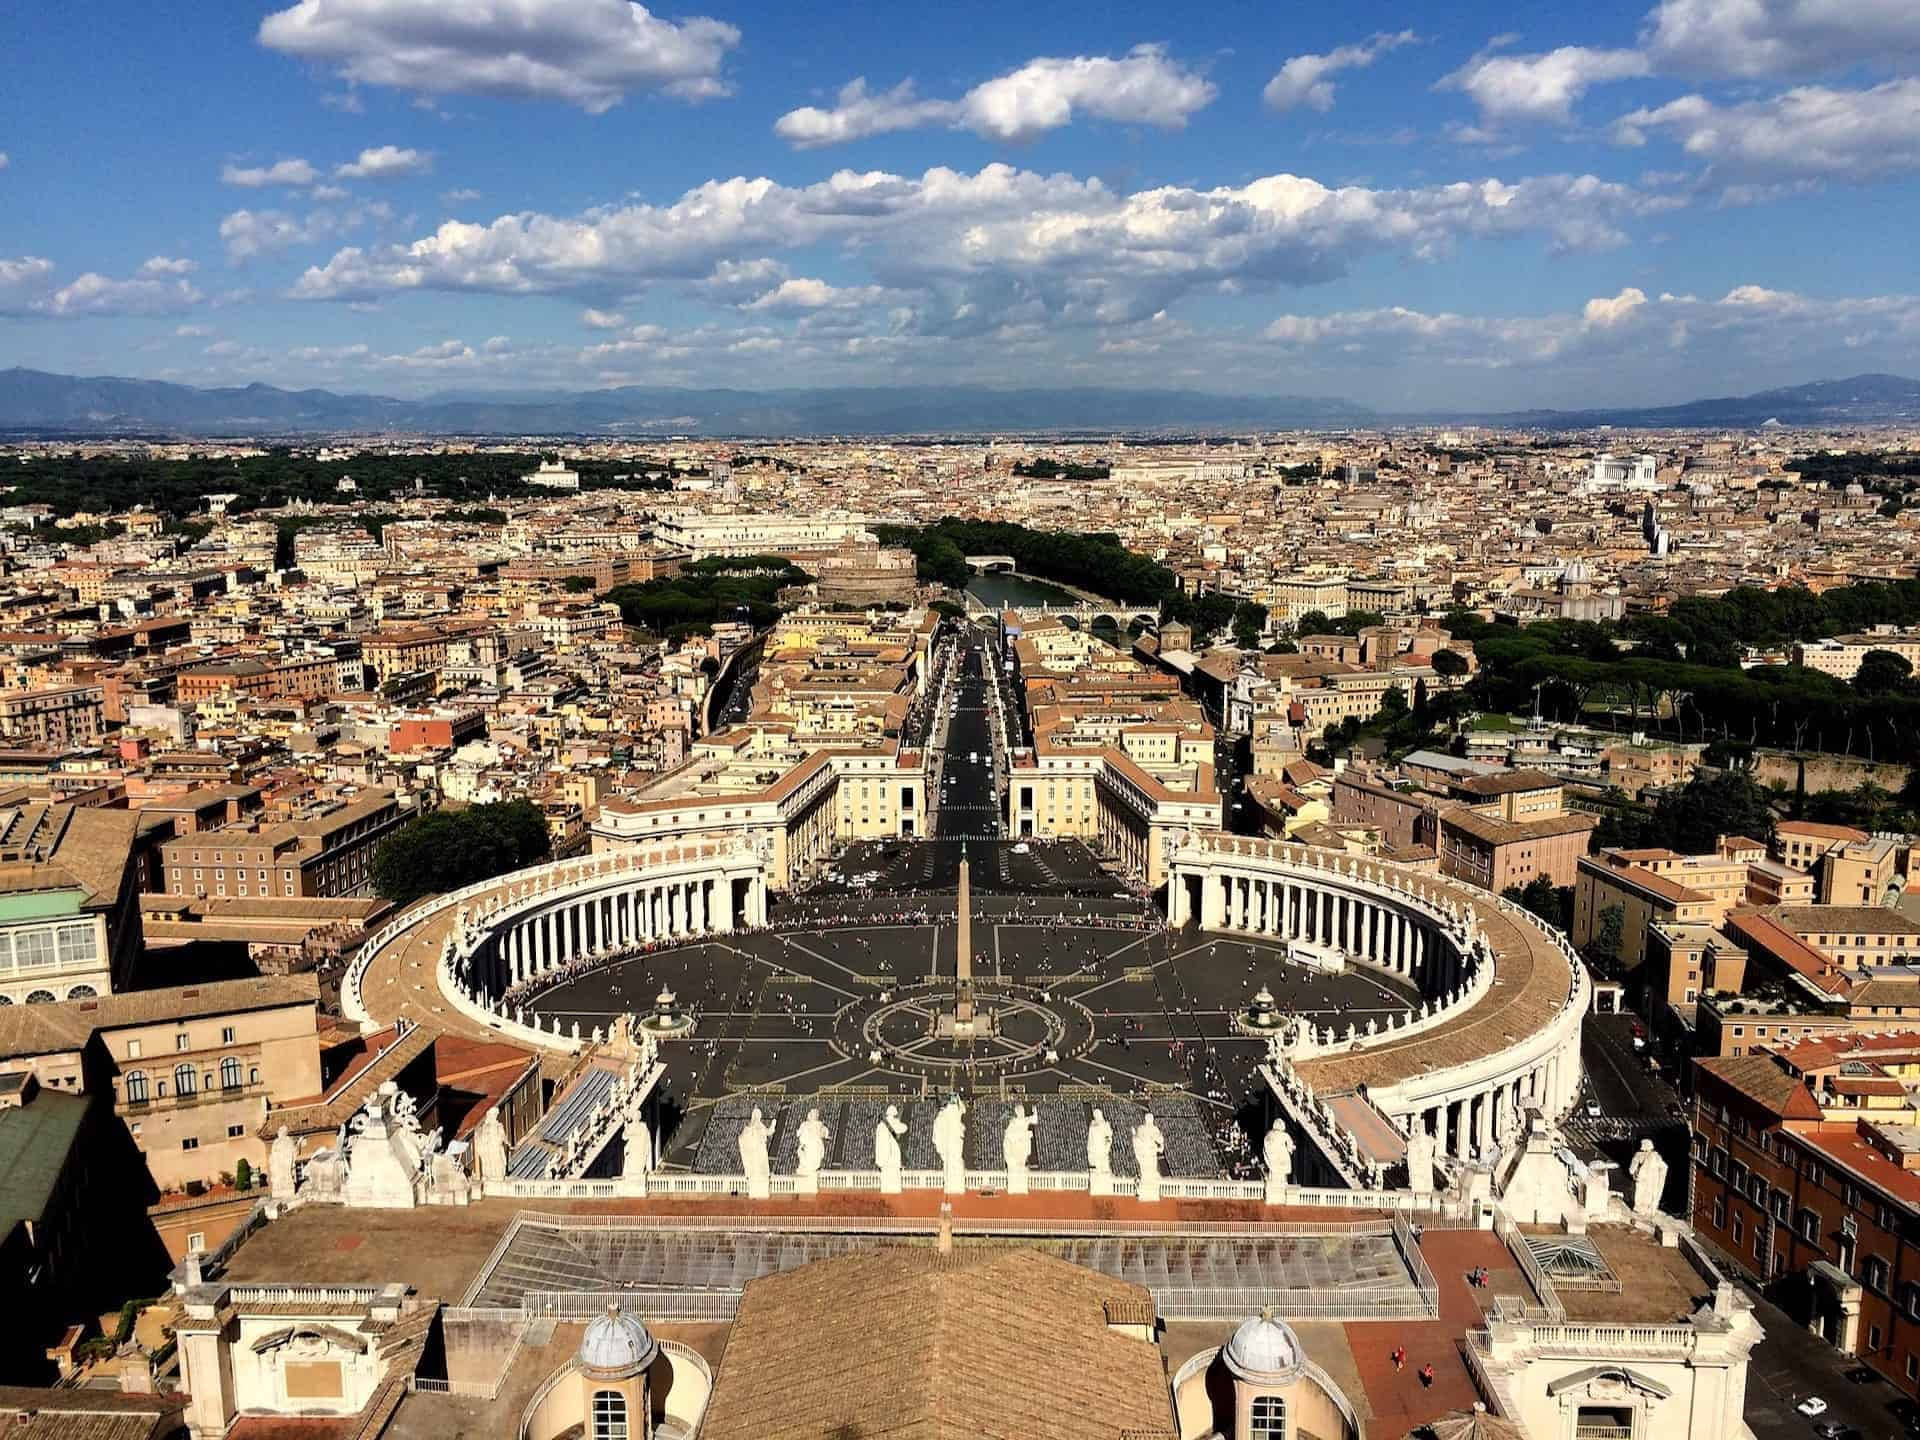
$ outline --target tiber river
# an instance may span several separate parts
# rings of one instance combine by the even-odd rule
[[[972,575],[966,587],[968,592],[986,604],[997,607],[1043,604],[1072,604],[1076,599],[1070,593],[1046,582],[1018,575],[995,573]]]

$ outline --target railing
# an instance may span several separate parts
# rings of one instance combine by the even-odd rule
[[[1539,1298],[1544,1309],[1553,1321],[1562,1321],[1566,1313],[1551,1280],[1514,1222],[1502,1214],[1496,1222],[1496,1232],[1514,1257],[1518,1266]]]
[[[1563,1349],[1576,1352],[1599,1351],[1616,1354],[1629,1353],[1692,1351],[1698,1339],[1698,1332],[1690,1325],[1648,1326],[1552,1323],[1529,1326],[1533,1345],[1542,1348]]]
[[[1434,1319],[1439,1316],[1437,1283],[1422,1253],[1418,1242],[1404,1213],[1395,1212],[1391,1219],[1392,1231],[1405,1262],[1423,1299],[1430,1307]]]
[[[386,1292],[383,1286],[347,1286],[254,1284],[230,1286],[230,1295],[235,1304],[288,1304],[369,1305],[381,1298]]]

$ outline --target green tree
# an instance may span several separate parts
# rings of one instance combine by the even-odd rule
[[[549,855],[550,842],[544,818],[538,807],[523,799],[456,810],[441,810],[413,819],[389,836],[376,853],[372,880],[376,892],[402,906],[424,895],[449,891],[544,860]]]
[[[1618,965],[1624,934],[1624,907],[1620,903],[1604,907],[1600,912],[1598,927],[1588,946],[1589,957],[1610,965]]]
[[[1855,690],[1863,695],[1880,695],[1904,690],[1912,676],[1912,664],[1898,653],[1883,649],[1871,649],[1864,656],[1852,682]]]
[[[1467,673],[1469,665],[1462,655],[1450,649],[1441,649],[1434,654],[1431,660],[1431,665],[1436,675],[1450,686]]]
[[[236,1163],[234,1170],[234,1184],[236,1189],[243,1191],[251,1189],[253,1176],[250,1162],[242,1156]]]
[[[1522,906],[1531,913],[1563,932],[1570,930],[1573,905],[1573,887],[1556,887],[1549,876],[1537,875],[1524,887],[1516,885],[1507,887],[1503,894],[1506,899]]]

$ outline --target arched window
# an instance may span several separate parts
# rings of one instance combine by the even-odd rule
[[[54,1003],[56,999],[52,992],[42,989],[31,991],[26,998],[27,1004],[37,1004]]]
[[[148,1076],[142,1069],[126,1073],[125,1080],[125,1097],[128,1104],[145,1103],[148,1099]]]
[[[626,1399],[620,1391],[604,1390],[593,1393],[591,1440],[629,1440],[629,1432]]]
[[[197,1091],[197,1079],[194,1067],[190,1064],[182,1064],[176,1067],[174,1075],[175,1094],[180,1097],[190,1096]]]
[[[1286,1440],[1286,1416],[1284,1399],[1277,1396],[1258,1396],[1252,1401],[1249,1431],[1250,1440]]]
[[[97,998],[98,991],[92,986],[83,984],[72,987],[67,997],[69,1001]]]
[[[222,1090],[233,1090],[241,1087],[242,1066],[237,1057],[229,1056],[223,1058],[220,1064],[220,1082]]]

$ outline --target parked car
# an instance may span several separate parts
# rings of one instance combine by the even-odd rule
[[[1827,1403],[1821,1398],[1817,1396],[1810,1396],[1798,1403],[1796,1409],[1802,1414],[1811,1418],[1818,1417],[1824,1414],[1828,1408]]]

